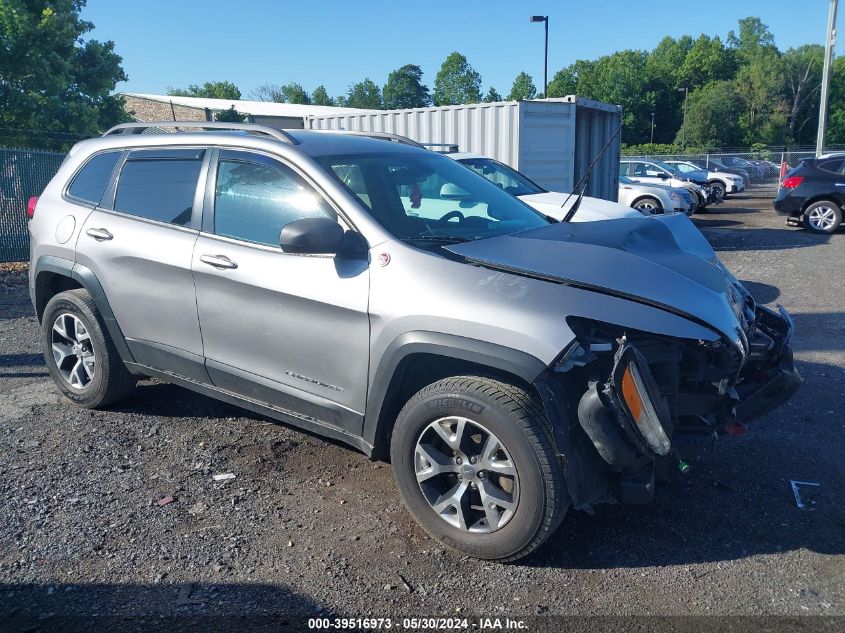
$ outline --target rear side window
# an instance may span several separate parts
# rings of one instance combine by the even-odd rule
[[[151,150],[133,151],[124,165],[119,178],[115,196],[114,209],[120,212],[157,221],[183,226],[191,223],[194,198],[199,174],[202,166],[203,150]]]
[[[845,162],[841,159],[834,160],[829,160],[821,162],[817,165],[820,169],[838,174],[843,174],[843,165]]]
[[[115,166],[121,154],[121,151],[112,151],[98,154],[92,157],[75,176],[67,190],[67,194],[75,199],[96,205],[99,204],[110,179]]]
[[[273,166],[238,160],[220,160],[217,175],[214,212],[215,234],[265,245],[278,246],[280,230],[291,221],[312,217],[327,217],[336,221],[336,214],[324,198],[292,171],[281,165]]]

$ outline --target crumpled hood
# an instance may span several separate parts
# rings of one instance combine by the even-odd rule
[[[619,203],[597,198],[585,196],[582,200],[572,222],[582,222],[623,218],[628,217],[642,217],[640,212]],[[522,201],[543,213],[558,220],[562,219],[577,199],[577,195],[557,192],[545,192],[536,194],[530,194],[518,196]],[[561,207],[569,196],[565,209]]]
[[[508,235],[448,246],[448,250],[472,262],[500,270],[542,278],[651,304],[711,326],[734,343],[744,339],[739,319],[741,312],[735,279],[721,264],[706,239],[684,214],[610,220],[603,222],[559,223]]]

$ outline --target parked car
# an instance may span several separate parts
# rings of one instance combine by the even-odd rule
[[[676,212],[692,215],[697,207],[692,194],[687,188],[676,188],[665,185],[659,185],[634,181],[624,176],[619,177],[618,195],[619,203],[632,207],[647,215]]]
[[[685,176],[674,168],[660,161],[636,159],[622,159],[620,163],[620,176],[625,176],[635,181],[656,184],[664,184],[673,187],[686,188],[697,197],[697,211],[702,212],[706,210],[706,206],[714,202],[711,190],[706,185],[702,185]]]
[[[745,188],[749,186],[751,181],[748,171],[739,167],[730,167],[723,164],[717,159],[713,157],[708,157],[708,159],[687,159],[690,163],[708,171],[723,172],[736,175],[741,177]]]
[[[703,173],[711,189],[718,198],[725,198],[727,194],[741,192],[746,188],[742,177],[724,172],[703,169],[697,165],[689,161],[683,160],[667,160],[666,163],[673,166],[683,174],[689,174],[695,172],[699,172]]]
[[[548,191],[511,167],[493,159],[477,154],[462,152],[445,153],[445,155],[472,170],[542,213],[558,220],[562,220],[577,198],[567,193]],[[642,210],[633,210],[631,206],[598,198],[584,196],[572,221],[591,221],[643,216]]]
[[[834,233],[842,224],[845,201],[845,156],[830,156],[826,157],[803,159],[798,166],[786,173],[773,204],[777,212],[787,215],[787,223],[802,223],[805,228],[816,233]]]
[[[586,509],[601,501],[646,502],[653,494],[656,468],[683,468],[711,447],[716,435],[763,415],[789,399],[802,381],[792,362],[790,316],[757,305],[739,281],[722,265],[702,234],[681,214],[574,223],[555,222],[448,157],[406,144],[347,134],[192,121],[124,124],[75,146],[40,198],[29,205],[31,245],[30,288],[47,368],[60,393],[80,407],[103,408],[131,395],[140,376],[152,376],[349,444],[378,459],[389,452],[399,494],[412,515],[433,537],[469,556],[504,561],[518,559],[541,545],[560,524],[569,506]],[[181,129],[178,133],[132,133],[152,128]]]
[[[721,163],[729,167],[741,168],[747,171],[752,183],[761,183],[764,179],[764,173],[762,168],[741,157],[733,155],[720,155],[717,158]]]

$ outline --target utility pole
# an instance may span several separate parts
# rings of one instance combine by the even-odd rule
[[[655,116],[655,112],[651,112],[651,134],[650,143],[653,144],[654,142],[654,132],[655,122],[654,124]]]
[[[822,155],[824,147],[829,96],[830,68],[831,64],[836,33],[836,20],[838,0],[830,0],[830,4],[823,71],[820,100],[819,120],[816,147],[816,156]]]
[[[686,150],[686,123],[687,103],[689,88],[687,87],[677,89],[680,92],[684,92],[683,114],[682,133],[682,145],[684,150]]]
[[[548,99],[548,36],[549,16],[531,16],[530,22],[543,22],[545,29],[544,67],[544,90],[543,97]]]

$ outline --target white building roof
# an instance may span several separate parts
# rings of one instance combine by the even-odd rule
[[[232,107],[242,114],[257,116],[302,117],[312,115],[319,116],[366,112],[367,110],[329,106],[296,104],[243,100],[234,100],[136,93],[120,93],[120,95],[144,99],[199,109],[208,109],[214,111],[227,110]]]

